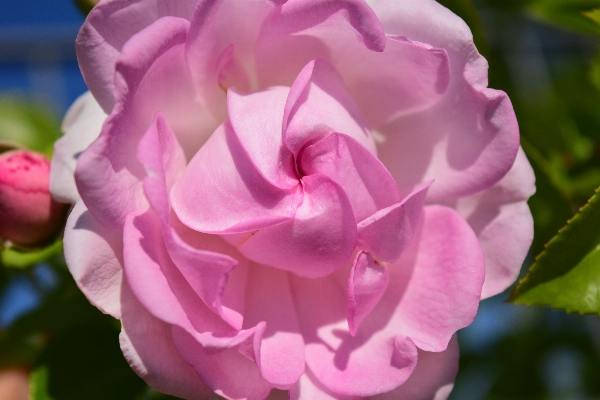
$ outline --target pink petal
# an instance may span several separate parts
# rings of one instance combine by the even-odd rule
[[[390,284],[387,292],[379,303],[381,310],[375,309],[372,313],[384,313],[383,309],[387,308],[400,328],[398,333],[411,338],[417,347],[426,351],[443,351],[454,333],[472,322],[477,311],[485,270],[483,255],[475,234],[467,223],[454,210],[440,206],[429,206],[424,209],[423,223],[410,246],[396,263],[389,266],[390,282],[399,282],[399,284]],[[369,323],[365,319],[364,326]]]
[[[114,104],[114,83],[115,65],[125,43],[134,35],[148,26],[161,17],[166,16],[172,16],[190,19],[196,0],[189,0],[173,2],[166,2],[158,0],[104,0],[91,11],[79,32],[76,42],[77,58],[83,75],[87,85],[106,113],[110,113]]]
[[[303,177],[304,195],[303,200],[292,220],[266,229],[262,229],[248,234],[235,244],[242,254],[254,261],[277,268],[287,270],[299,275],[314,278],[327,275],[339,268],[350,258],[356,245],[356,223],[350,202],[342,188],[324,175],[316,174]]]
[[[294,306],[287,272],[259,265],[253,263],[249,272],[245,318],[245,326],[252,327],[263,321],[266,322],[266,329],[262,335],[262,339],[254,349],[256,361],[262,377],[276,387],[283,389],[287,389],[299,379],[304,372],[304,344]]]
[[[519,146],[518,126],[511,103],[505,93],[487,88],[487,62],[477,52],[467,25],[458,17],[435,1],[429,0],[409,0],[405,1],[381,0],[374,7],[388,34],[399,35],[446,50],[450,61],[450,84],[442,99],[432,107],[419,113],[399,118],[394,122],[378,129],[385,137],[378,149],[380,158],[395,178],[401,189],[408,190],[420,182],[435,179],[437,184],[429,191],[428,200],[433,201],[446,201],[478,192],[491,186],[504,176],[513,163]]]
[[[53,156],[51,161],[50,192],[57,201],[73,204],[81,200],[75,184],[74,175],[77,158],[99,135],[103,124],[107,116],[93,97],[90,92],[86,92],[77,99],[69,109],[62,123],[63,136],[55,143]]]
[[[409,338],[397,336],[401,324],[387,327],[388,316],[375,315],[378,319],[372,320],[373,313],[369,314],[370,324],[365,320],[354,337],[349,333],[346,318],[346,292],[333,274],[327,277],[319,279],[308,279],[297,277],[291,279],[295,302],[306,345],[306,360],[307,366],[322,385],[337,396],[370,396],[375,394],[393,390],[408,379],[417,362],[417,349]]]
[[[346,135],[334,133],[327,137],[305,148],[300,157],[299,164],[300,171],[305,175],[319,174],[324,175],[342,187],[350,200],[353,208],[356,220],[360,221],[370,216],[379,210],[390,206],[400,201],[401,197],[397,187],[392,177],[379,160],[364,147],[352,138]]]
[[[175,185],[171,193],[171,204],[179,219],[190,228],[207,233],[233,233],[246,232],[271,226],[290,220],[296,211],[302,195],[300,185],[287,190],[272,185],[253,164],[230,124],[226,123],[217,129],[206,143],[189,163],[182,177]]]
[[[377,263],[369,253],[359,252],[357,255],[352,268],[348,282],[346,303],[348,324],[351,335],[355,336],[359,326],[363,319],[370,313],[380,300],[387,288],[389,281],[389,272],[387,268]]]
[[[490,188],[474,195],[458,199],[453,206],[469,223],[477,235],[485,257],[486,265],[486,276],[481,297],[486,298],[502,292],[517,279],[523,262],[527,254],[533,238],[533,220],[526,200],[535,193],[535,177],[532,169],[522,149],[520,149],[514,165],[504,178]]]
[[[192,367],[184,362],[173,342],[170,326],[166,323],[152,316],[137,300],[129,288],[125,285],[123,289],[123,312],[121,320],[122,330],[120,337],[121,348],[125,358],[137,374],[141,377],[152,387],[161,392],[187,399],[204,400],[213,396],[212,390],[205,385]]]
[[[178,326],[189,333],[208,351],[216,352],[236,346],[254,334],[255,328],[239,331],[232,331],[218,316],[208,309],[171,260],[160,233],[160,221],[151,211],[141,214],[132,214],[127,218],[124,230],[124,270],[128,283],[136,297],[153,316],[167,323]]]
[[[86,208],[82,202],[78,202],[69,215],[64,235],[64,246],[65,258],[70,271],[79,287],[91,303],[97,307],[103,312],[111,315],[116,318],[120,318],[121,314],[122,256],[122,236],[107,229],[98,223]]]
[[[247,358],[234,349],[229,349],[216,354],[206,354],[201,346],[188,333],[181,329],[174,328],[172,332],[174,342],[184,360],[193,367],[204,382],[217,394],[229,399],[264,400],[269,394],[273,385],[262,378],[256,365],[253,361]]]
[[[228,91],[228,104],[229,120],[246,158],[250,160],[254,168],[260,172],[262,176],[275,186],[286,190],[298,186],[299,182],[296,172],[296,167],[293,155],[283,143],[282,124],[285,103],[289,90],[282,87],[276,87],[268,90],[247,95],[243,95],[232,89]]]
[[[285,106],[283,121],[284,142],[296,157],[304,146],[333,132],[340,132],[352,137],[375,155],[375,144],[360,110],[348,94],[339,75],[327,61],[320,59],[309,61],[296,78],[290,90]]]
[[[222,307],[221,298],[230,274],[238,262],[234,259],[222,254],[197,249],[185,243],[169,225],[169,217],[168,190],[182,173],[185,166],[185,159],[178,143],[166,120],[158,113],[153,124],[142,138],[138,148],[138,158],[145,168],[148,175],[144,180],[144,190],[152,207],[160,218],[164,241],[170,257],[197,294],[211,310],[220,316],[235,329],[241,329],[243,310],[230,309]],[[238,293],[238,299],[233,303],[243,306],[244,290]]]
[[[347,83],[348,91],[356,101],[369,123],[370,127],[378,127],[400,116],[427,109],[438,102],[447,90],[450,80],[450,66],[446,51],[442,48],[436,48],[424,43],[416,42],[402,36],[388,36],[385,52],[368,52],[364,50],[342,53],[332,61],[339,69]]]
[[[458,371],[459,351],[456,335],[454,335],[449,344],[447,349],[438,353],[419,350],[418,360],[417,365],[410,378],[402,385],[396,389],[389,392],[371,397],[371,400],[443,400],[447,399],[453,387],[454,379]]]
[[[363,1],[351,0],[334,1],[304,0],[293,0],[273,9],[262,23],[260,34],[256,43],[256,58],[259,83],[262,87],[281,85],[289,86],[293,82],[300,71],[309,61],[318,58],[330,59],[329,54],[337,49],[368,49],[367,51],[383,51],[386,44],[385,34],[373,12]]]
[[[78,159],[75,177],[79,191],[90,211],[99,222],[110,229],[118,231],[122,228],[125,217],[129,212],[145,208],[147,204],[142,192],[141,179],[145,174],[142,167],[135,157],[130,156],[136,152],[138,141],[151,123],[155,113],[159,110],[165,111],[161,106],[152,103],[161,102],[165,104],[171,102],[171,106],[163,108],[170,110],[178,106],[178,102],[171,99],[175,93],[178,100],[186,101],[190,91],[178,91],[177,88],[185,86],[186,74],[181,72],[185,69],[183,54],[183,44],[185,40],[189,23],[185,20],[169,17],[165,17],[134,36],[124,48],[116,67],[116,81],[117,105],[105,123],[101,135]],[[150,86],[155,91],[150,93]]]
[[[421,219],[423,206],[428,189],[432,183],[431,181],[419,186],[399,203],[380,210],[358,223],[358,247],[368,252],[377,260],[389,263],[397,261],[404,250],[410,243]]]

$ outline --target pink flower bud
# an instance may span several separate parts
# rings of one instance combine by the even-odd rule
[[[29,246],[39,244],[50,239],[64,221],[68,205],[55,202],[51,197],[49,190],[49,176],[50,164],[46,157],[38,153],[25,150],[15,150],[0,154],[0,238],[11,241],[19,245]]]

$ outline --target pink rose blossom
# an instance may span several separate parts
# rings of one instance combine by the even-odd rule
[[[0,154],[0,246],[3,239],[21,246],[34,246],[41,245],[54,238],[66,218],[67,206],[56,202],[52,198],[49,191],[50,162],[44,155],[26,150],[11,150]]]
[[[229,399],[273,399],[288,391],[290,399],[444,399],[450,394],[459,359],[455,333],[473,320],[480,299],[499,293],[515,280],[532,238],[532,221],[526,201],[534,191],[534,175],[519,145],[518,125],[507,94],[487,88],[487,63],[476,51],[467,25],[448,10],[431,0],[382,0],[369,5],[361,0],[194,0],[165,2],[156,0],[102,0],[89,15],[77,39],[78,60],[90,91],[75,103],[64,120],[65,135],[56,145],[51,188],[57,198],[75,203],[64,236],[66,262],[78,284],[93,304],[122,322],[121,349],[133,369],[154,389],[188,399],[208,399],[215,393]]]

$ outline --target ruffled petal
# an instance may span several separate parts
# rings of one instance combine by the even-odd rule
[[[299,73],[291,87],[285,106],[283,121],[284,140],[287,147],[297,156],[304,146],[333,132],[343,133],[353,138],[375,155],[375,144],[360,110],[348,94],[339,75],[327,61],[320,59],[309,62]]]
[[[476,314],[485,272],[483,254],[474,232],[462,217],[452,209],[440,206],[429,206],[424,209],[423,222],[410,246],[396,263],[389,266],[391,283],[376,309],[371,314],[383,313],[388,309],[399,329],[397,333],[410,337],[418,348],[428,351],[442,351],[446,348],[451,337],[457,330],[470,325]],[[373,322],[365,320],[364,326],[368,326]]]
[[[454,335],[449,344],[447,349],[442,352],[428,352],[419,350],[418,361],[417,365],[410,378],[403,385],[392,391],[371,397],[371,400],[446,400],[452,390],[455,377],[458,371],[459,351],[456,335]]]
[[[125,358],[137,374],[141,377],[152,387],[161,392],[191,400],[206,400],[211,398],[215,395],[202,381],[194,369],[184,362],[174,344],[171,334],[171,329],[168,324],[152,316],[139,302],[128,287],[124,285],[122,294],[123,302],[123,311],[121,319],[122,329],[120,336],[121,349]]]
[[[104,0],[92,9],[80,30],[76,42],[77,59],[86,84],[104,111],[110,114],[115,102],[114,94],[115,90],[114,82],[115,64],[119,57],[125,43],[134,35],[165,15],[190,19],[197,0],[188,0],[172,2],[167,2],[159,0]]]
[[[55,143],[53,156],[51,162],[50,185],[50,191],[55,200],[73,204],[81,200],[75,182],[74,176],[77,158],[100,134],[104,122],[107,116],[96,101],[90,92],[86,92],[77,99],[69,109],[62,123],[63,136]]]
[[[151,123],[155,113],[160,110],[164,112],[170,110],[189,100],[189,107],[193,105],[191,89],[186,88],[186,68],[183,56],[183,48],[189,24],[186,20],[168,17],[159,20],[130,39],[124,48],[116,66],[116,81],[117,105],[105,123],[100,137],[79,157],[75,175],[78,188],[86,205],[94,217],[107,228],[118,231],[122,228],[125,217],[130,212],[145,208],[147,203],[142,192],[141,180],[145,174],[143,168],[136,158],[130,156],[136,153],[138,141]],[[175,120],[190,121],[187,117]],[[179,112],[190,108],[182,107]]]
[[[246,232],[271,226],[291,220],[302,198],[302,190],[299,185],[290,189],[282,189],[270,183],[261,172],[255,167],[230,124],[226,122],[217,129],[206,143],[189,163],[182,177],[175,185],[171,193],[171,204],[179,219],[186,225],[195,230],[208,233],[235,233]]]
[[[185,331],[176,327],[172,331],[173,339],[183,359],[194,368],[203,381],[217,394],[229,399],[262,400],[267,397],[273,386],[261,376],[255,362],[234,349],[229,349],[216,354],[207,354],[194,338]]]
[[[433,0],[411,0],[405,1],[381,0],[374,7],[388,34],[399,35],[440,48],[446,49],[450,62],[451,77],[449,86],[441,100],[433,106],[424,111],[402,117],[377,129],[385,136],[378,148],[379,156],[395,178],[400,188],[409,191],[420,182],[435,179],[437,184],[430,189],[428,199],[433,202],[448,200],[476,193],[493,185],[504,176],[513,164],[519,145],[519,131],[513,108],[505,93],[487,88],[487,62],[478,54],[467,26],[461,19]]]
[[[120,318],[122,303],[121,295],[122,275],[122,236],[107,229],[98,223],[86,208],[82,202],[78,202],[72,210],[67,222],[64,235],[64,245],[65,259],[70,271],[79,287],[91,303],[97,307],[103,312],[111,315],[116,318]]]
[[[397,261],[404,250],[411,242],[421,220],[423,206],[428,189],[432,183],[431,181],[419,186],[399,203],[382,209],[358,223],[358,247],[368,252],[379,261],[389,263]]]
[[[198,295],[210,309],[220,316],[235,329],[241,329],[242,324],[244,291],[240,291],[234,301],[237,309],[232,309],[222,306],[222,295],[231,272],[238,262],[234,259],[226,255],[195,248],[184,242],[170,226],[169,215],[168,190],[172,187],[173,183],[181,174],[185,166],[185,159],[182,151],[173,133],[160,113],[158,113],[154,122],[140,141],[138,149],[138,159],[144,166],[148,175],[144,180],[144,190],[153,209],[157,214],[161,222],[163,236],[167,250],[173,262]]]
[[[245,318],[245,326],[250,327],[254,326],[261,322],[266,322],[266,328],[259,342],[255,342],[254,351],[254,357],[262,377],[276,387],[283,389],[287,389],[299,379],[304,372],[304,344],[292,297],[287,272],[259,265],[253,263],[249,272]]]
[[[342,188],[324,175],[314,174],[303,178],[304,197],[294,216],[290,221],[265,229],[261,229],[236,238],[230,242],[236,246],[242,254],[259,263],[293,272],[298,275],[315,278],[327,275],[339,268],[350,258],[356,245],[356,222],[350,201]]]
[[[350,137],[342,134],[333,133],[325,138],[309,146],[302,152],[299,162],[299,170],[305,175],[319,174],[324,175],[342,187],[350,200],[356,220],[360,221],[370,216],[379,210],[390,206],[400,201],[401,197],[393,178],[378,159],[359,143]]]
[[[486,260],[486,276],[481,297],[486,298],[502,292],[516,280],[533,239],[533,219],[526,200],[535,193],[535,177],[532,169],[522,149],[520,149],[514,165],[504,178],[492,187],[474,195],[458,199],[454,204],[450,203],[467,221],[478,236]]]

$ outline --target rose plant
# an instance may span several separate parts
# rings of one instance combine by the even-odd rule
[[[291,399],[442,399],[450,393],[459,360],[455,332],[473,321],[480,299],[501,292],[515,280],[532,239],[532,221],[526,201],[534,191],[534,176],[519,144],[518,126],[507,94],[487,88],[487,64],[474,47],[470,31],[462,20],[432,0],[383,0],[369,4],[361,0],[103,0],[91,11],[77,38],[77,58],[90,91],[74,103],[64,121],[65,136],[56,143],[50,188],[57,199],[75,204],[66,227],[64,242],[67,264],[79,286],[93,304],[122,322],[121,350],[134,370],[154,389],[185,398],[263,399],[288,394]]]

